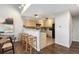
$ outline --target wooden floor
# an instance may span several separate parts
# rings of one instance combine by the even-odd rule
[[[39,52],[35,52],[37,51],[33,50],[34,51],[33,54],[78,54],[79,52],[79,42],[73,42],[71,47],[69,48],[67,48],[57,44],[53,44],[49,46],[46,47]],[[15,45],[15,51],[16,53],[14,54],[27,54],[29,53],[25,52],[25,49],[21,47],[23,46],[19,43],[21,42],[17,42]],[[9,51],[9,53],[10,53],[10,52]]]
[[[51,45],[41,50],[41,52],[42,50],[44,54],[78,54],[79,52],[79,42],[73,42],[70,48],[64,47],[62,46],[57,44]]]

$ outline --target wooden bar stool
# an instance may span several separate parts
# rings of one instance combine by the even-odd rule
[[[36,37],[35,37],[31,35],[30,34],[28,38],[29,50],[30,55],[33,51],[33,47],[36,47],[37,50],[37,41]],[[35,44],[33,43],[36,42]]]
[[[27,46],[27,42],[29,42],[27,40],[28,34],[22,33],[21,36],[21,43],[24,49],[25,48],[26,50]]]
[[[25,35],[25,40],[24,38],[25,44],[25,49],[27,53],[28,45],[28,36],[30,35]]]
[[[27,49],[31,55],[32,51],[32,47],[33,43],[33,38],[29,36],[28,38],[28,42],[27,45],[28,45]]]
[[[37,50],[37,37],[35,37],[31,35],[24,33],[22,33],[21,36],[21,40],[23,48],[25,48],[25,51],[30,53],[30,55],[33,51],[33,47],[36,47]]]
[[[33,41],[31,40],[33,40],[31,36],[26,34],[22,33],[21,38],[23,40],[21,40],[23,48],[25,48],[25,51],[30,53],[31,55],[32,51],[32,46],[30,45],[34,45],[32,43]]]

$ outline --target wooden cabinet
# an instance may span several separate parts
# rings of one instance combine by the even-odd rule
[[[53,20],[51,19],[45,20],[41,19],[39,20],[25,20],[24,22],[24,26],[27,27],[36,28],[36,24],[40,24],[40,27],[42,27],[46,28],[44,27],[48,28],[52,28]]]
[[[38,23],[42,25],[39,27],[44,27],[44,20],[38,20]]]
[[[38,20],[38,23],[42,25],[40,26],[43,27],[52,28],[53,20],[51,19],[47,19],[49,20]]]
[[[27,27],[31,27],[35,28],[36,26],[36,21],[34,20],[26,20],[25,22],[24,20],[24,25]]]
[[[45,20],[44,25],[45,27],[52,28],[53,20],[51,19],[47,19],[49,20]]]

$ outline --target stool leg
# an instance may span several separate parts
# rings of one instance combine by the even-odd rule
[[[4,49],[3,48],[1,54],[5,53],[4,52]]]
[[[13,45],[12,50],[13,48],[13,54],[15,54],[15,50]]]
[[[30,51],[29,51],[31,55],[31,49],[32,51],[31,46],[31,39],[29,41]]]
[[[30,45],[30,54],[32,54],[32,51],[33,39],[30,39],[30,43],[29,41]]]
[[[36,39],[36,53],[37,51],[37,37]]]
[[[30,45],[30,55],[32,53],[32,49]]]
[[[28,45],[28,40],[26,38],[26,49],[25,49],[27,53]]]

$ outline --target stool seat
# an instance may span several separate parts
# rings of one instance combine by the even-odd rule
[[[1,39],[0,42],[0,44],[5,43],[11,39]]]
[[[2,48],[3,49],[7,48],[12,46],[12,44],[10,43],[5,43]]]
[[[0,51],[1,53],[5,53],[5,52],[12,50],[14,54],[16,52],[14,51],[14,44],[13,45],[12,38],[11,37],[3,38],[0,40],[0,49],[1,51]],[[6,49],[6,48],[10,48],[10,49]],[[10,47],[11,47],[11,48]]]

